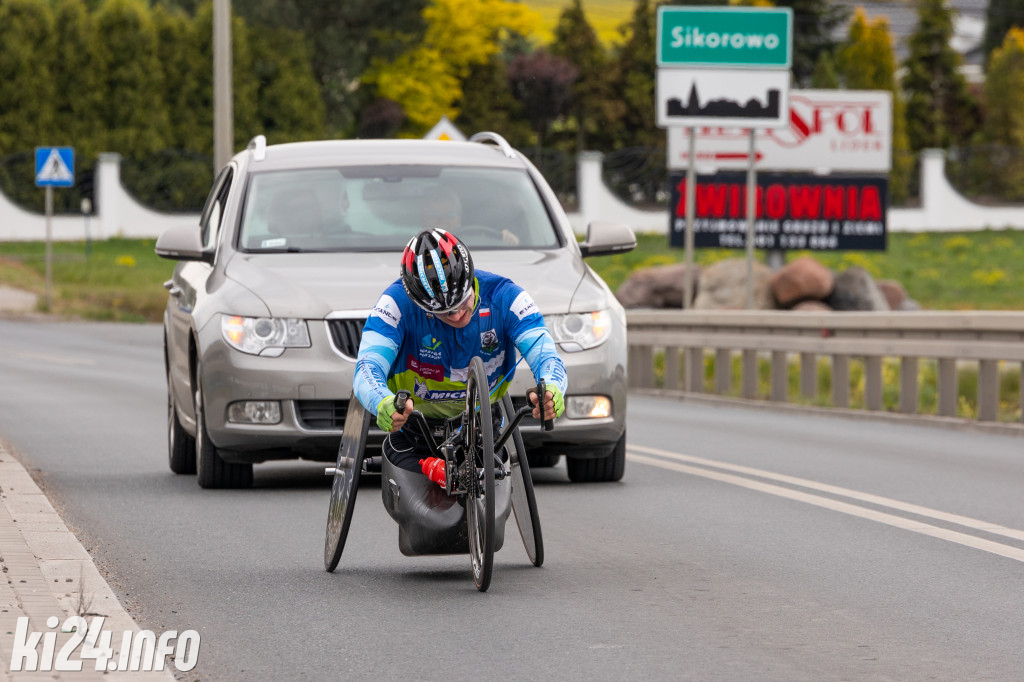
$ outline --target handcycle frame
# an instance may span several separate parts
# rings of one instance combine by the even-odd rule
[[[533,412],[528,394],[536,390],[541,398],[544,394],[543,382],[527,393],[527,406],[515,411],[507,394],[499,403],[504,425],[497,437],[493,438],[491,407],[483,363],[474,357],[467,382],[467,404],[461,415],[445,420],[442,440],[438,441],[422,413],[414,409],[406,425],[416,428],[434,453],[445,460],[445,492],[465,505],[466,534],[476,588],[484,592],[489,586],[495,548],[495,480],[511,479],[511,506],[529,558],[536,567],[543,563],[543,542],[530,471],[519,427],[522,421]],[[327,468],[326,473],[334,476],[325,543],[325,569],[332,573],[340,561],[348,533],[361,474],[364,470],[366,436],[374,417],[353,399],[346,420],[336,468]],[[409,393],[402,391],[396,398],[396,408],[403,410]],[[494,455],[507,446],[507,462]],[[544,428],[550,430],[553,425],[546,419]]]

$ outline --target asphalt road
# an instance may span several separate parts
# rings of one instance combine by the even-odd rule
[[[1024,664],[1024,486],[1024,443],[1018,438],[920,427],[677,403],[634,397],[630,407],[630,455],[622,484],[570,485],[563,466],[535,472],[547,559],[540,570],[531,566],[511,524],[487,594],[475,592],[466,557],[404,558],[397,549],[397,528],[380,505],[378,481],[371,478],[361,491],[346,552],[335,575],[322,569],[322,548],[329,489],[320,464],[297,462],[258,466],[253,491],[208,491],[166,469],[165,394],[159,326],[0,321],[0,437],[18,451],[141,626],[155,631],[196,629],[203,635],[199,666],[186,679],[219,680],[461,680],[498,679],[621,680],[1021,679]]]

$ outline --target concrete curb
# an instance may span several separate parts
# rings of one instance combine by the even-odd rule
[[[85,660],[81,672],[10,672],[17,618],[29,616],[29,632],[49,632],[46,620],[55,615],[62,624],[67,617],[83,614],[89,622],[96,615],[106,616],[103,628],[112,633],[113,661],[119,660],[122,632],[129,630],[139,632],[140,628],[122,606],[86,551],[15,456],[0,441],[0,569],[3,573],[0,584],[0,674],[4,680],[38,679],[63,680],[122,679],[175,680],[173,673],[168,669],[158,672],[139,672],[95,671],[92,660]],[[55,651],[59,652],[69,636],[58,627]],[[71,655],[71,660],[79,660],[80,647]]]

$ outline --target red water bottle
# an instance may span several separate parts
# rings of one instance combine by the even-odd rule
[[[419,460],[421,467],[422,473],[426,475],[429,480],[436,483],[442,487],[446,487],[446,473],[445,460],[437,457],[431,457]]]

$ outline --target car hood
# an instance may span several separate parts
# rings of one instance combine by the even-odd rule
[[[320,319],[332,313],[350,311],[366,315],[386,287],[397,278],[399,253],[316,253],[294,254],[250,254],[236,253],[225,266],[227,277],[250,290],[266,304],[272,316]],[[474,253],[475,267],[508,277],[528,291],[536,301],[542,313],[551,314],[570,312],[575,292],[589,275],[579,256],[568,249],[551,250],[491,251],[480,250]],[[594,295],[588,280],[586,299]]]

